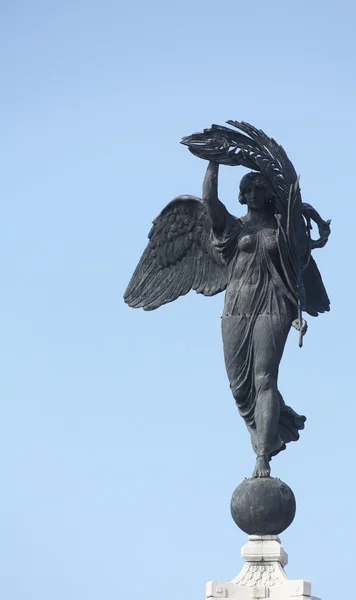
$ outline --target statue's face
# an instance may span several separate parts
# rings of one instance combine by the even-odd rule
[[[248,207],[254,210],[258,210],[263,208],[266,202],[266,191],[265,187],[260,186],[251,184],[253,185],[248,185],[245,189],[243,193],[246,203]]]

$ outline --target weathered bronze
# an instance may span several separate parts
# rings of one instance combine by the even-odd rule
[[[182,141],[194,155],[209,161],[203,185],[202,199],[192,196],[179,196],[169,203],[153,222],[148,243],[124,295],[125,301],[132,307],[153,310],[193,290],[209,297],[226,289],[222,326],[222,333],[226,368],[233,396],[250,433],[253,447],[257,457],[253,477],[269,477],[271,458],[285,448],[287,443],[298,439],[300,430],[304,428],[305,418],[286,405],[278,389],[278,370],[291,325],[298,329],[300,347],[307,328],[302,312],[315,316],[330,309],[329,300],[311,250],[325,246],[330,233],[330,221],[324,221],[313,207],[302,202],[298,176],[283,148],[261,131],[246,123],[227,121],[234,129],[214,125],[200,133],[185,137]],[[239,202],[247,207],[247,214],[239,219],[231,215],[218,198],[218,165],[239,165],[254,170],[241,178]],[[311,220],[318,224],[319,240],[311,239]]]

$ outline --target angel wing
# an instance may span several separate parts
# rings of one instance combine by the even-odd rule
[[[320,313],[328,312],[330,309],[330,301],[322,280],[322,278],[316,263],[312,256],[310,259],[308,265],[303,273],[304,295],[303,309],[312,316],[316,316]]]
[[[129,306],[146,310],[153,310],[182,296],[193,290],[206,296],[212,296],[224,290],[227,284],[227,268],[221,256],[211,242],[212,224],[209,216],[201,199],[194,196],[184,195],[176,198],[169,203],[155,219],[149,235],[149,242],[135,270],[124,295],[124,300]]]

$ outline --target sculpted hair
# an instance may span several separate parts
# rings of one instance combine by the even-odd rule
[[[269,179],[262,174],[257,172],[249,172],[242,178],[240,182],[239,201],[242,204],[247,204],[244,196],[244,192],[248,186],[256,186],[264,188],[266,192],[267,201],[271,202],[275,194],[274,193]]]

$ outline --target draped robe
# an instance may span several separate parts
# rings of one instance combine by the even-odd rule
[[[293,319],[297,317],[297,304],[295,298],[288,288],[283,273],[281,256],[285,250],[277,221],[275,229],[255,229],[244,219],[237,219],[229,215],[223,233],[214,233],[212,237],[213,244],[222,255],[227,265],[228,277],[222,321],[222,331],[226,369],[230,384],[239,412],[244,419],[250,433],[253,447],[257,455],[259,451],[258,432],[256,428],[255,415],[257,393],[256,378],[260,375],[277,380],[279,364]],[[278,425],[268,438],[267,454],[271,457],[284,449],[286,443],[299,438],[299,430],[304,428],[305,417],[299,415],[285,403],[278,390],[280,408]]]

